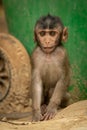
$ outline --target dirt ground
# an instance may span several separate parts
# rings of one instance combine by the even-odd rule
[[[13,120],[7,121],[6,120],[0,121],[0,130],[16,130],[14,129],[21,130],[19,129],[24,130],[29,130],[27,129],[34,130],[87,130],[87,100],[83,100],[85,101],[81,101],[73,104],[64,109],[59,112],[58,113],[55,118],[49,121],[45,121],[34,123],[31,122],[31,117],[32,119],[31,115],[29,118],[19,120],[11,121]]]
[[[8,121],[4,119],[1,121],[0,122],[0,130],[87,130],[87,100],[83,101],[81,101],[73,104],[64,109],[59,112],[58,113],[55,118],[49,121],[46,121],[34,123],[31,122],[32,116],[30,116],[27,118],[19,120],[10,120]],[[3,9],[0,5],[0,32],[4,32],[6,33],[8,32],[7,25],[5,20],[5,16],[3,10]]]

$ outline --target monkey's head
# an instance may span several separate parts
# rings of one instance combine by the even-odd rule
[[[56,48],[58,46],[62,45],[62,41],[65,42],[67,40],[68,34],[66,26],[65,28],[62,22],[59,17],[55,16],[47,15],[48,16],[44,16],[39,19],[36,23],[34,33],[35,37],[35,41],[41,48],[45,53],[49,53],[53,52]]]

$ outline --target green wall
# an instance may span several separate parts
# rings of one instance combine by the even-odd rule
[[[34,26],[36,21],[40,16],[45,15],[49,13],[53,15],[59,15],[62,20],[64,24],[64,25],[68,27],[69,35],[69,37],[67,43],[66,42],[65,46],[68,52],[72,70],[72,80],[71,85],[69,89],[71,93],[73,100],[75,101],[87,98],[87,0],[3,0],[4,5],[7,19],[9,30],[9,32],[21,41],[24,45],[29,53],[31,53],[35,45],[33,39],[33,34]]]

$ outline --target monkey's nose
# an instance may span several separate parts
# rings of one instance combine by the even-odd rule
[[[48,45],[50,42],[48,41],[44,42]]]

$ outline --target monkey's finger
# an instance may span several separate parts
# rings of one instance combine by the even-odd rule
[[[44,120],[49,120],[53,118],[54,116],[55,118],[56,112],[49,112],[51,113],[48,112],[44,114]]]
[[[41,116],[40,121],[43,121],[44,120],[44,116]]]
[[[51,113],[49,117],[49,120],[55,117],[56,113]]]
[[[46,115],[44,118],[44,120],[49,120],[49,115]]]
[[[51,114],[47,112],[47,113],[44,114],[44,118],[42,119],[46,120],[49,120],[50,115]]]
[[[45,104],[41,106],[41,112],[43,116],[46,112],[47,110],[47,104],[46,106]]]

